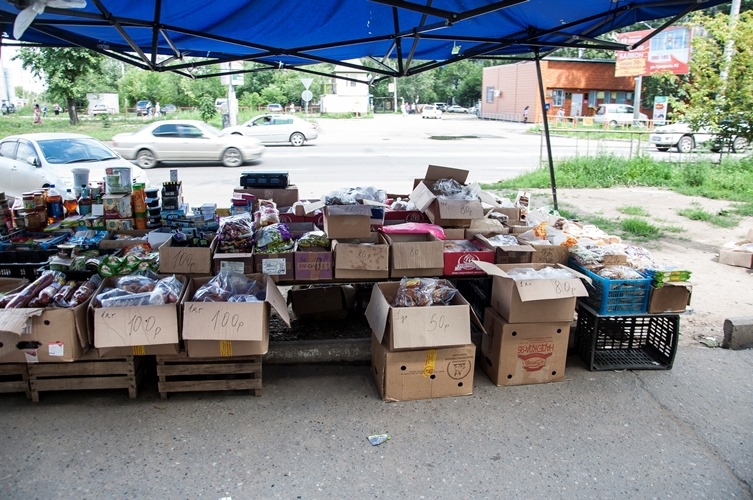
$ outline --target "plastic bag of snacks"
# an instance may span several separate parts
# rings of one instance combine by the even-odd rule
[[[299,248],[307,248],[320,247],[326,249],[330,247],[330,241],[327,237],[325,231],[318,230],[316,231],[312,231],[305,233],[297,240]]]
[[[218,228],[217,239],[218,237],[218,252],[240,253],[247,252],[251,252],[253,248],[253,220],[250,213],[245,212],[243,213],[220,218]]]
[[[392,305],[396,307],[409,307],[439,305],[448,305],[457,294],[457,290],[447,279],[423,278],[402,278],[395,298]]]
[[[280,253],[293,251],[295,242],[288,228],[287,224],[282,223],[278,223],[262,227],[254,234],[255,246],[256,253]]]
[[[228,271],[222,271],[199,288],[193,296],[192,301],[201,302],[242,302],[263,301],[266,297],[266,291],[263,287],[263,284],[256,280],[248,277],[242,274]],[[249,296],[253,296],[256,300],[250,298]]]
[[[271,200],[259,200],[259,206],[258,210],[254,212],[254,223],[256,227],[261,227],[279,223],[280,222],[279,211],[275,202]]]

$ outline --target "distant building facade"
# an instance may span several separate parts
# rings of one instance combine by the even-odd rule
[[[343,66],[337,66],[332,74],[349,79],[335,78],[326,86],[325,94],[321,98],[321,113],[349,113],[364,114],[369,112],[370,102],[370,90],[368,82],[369,75],[367,71]],[[360,60],[352,62],[360,64]]]
[[[540,61],[544,91],[549,109],[542,109],[539,93],[539,87],[535,62],[530,61],[484,68],[482,82],[481,117],[514,121],[522,121],[524,107],[529,106],[528,122],[541,123],[544,115],[555,118],[561,108],[565,117],[592,117],[600,105],[606,103],[633,104],[635,81],[633,77],[615,77],[615,62],[610,60],[578,60],[553,58]]]

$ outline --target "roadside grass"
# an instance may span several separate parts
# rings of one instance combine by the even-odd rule
[[[624,214],[632,216],[636,216],[649,217],[650,213],[642,207],[634,206],[624,206],[618,208],[618,211]]]
[[[661,237],[662,232],[659,227],[656,226],[643,219],[634,217],[630,217],[621,220],[619,224],[621,230],[635,240],[654,240]]]
[[[737,215],[725,210],[715,214],[707,211],[699,207],[695,207],[691,208],[678,210],[678,214],[691,220],[706,222],[718,227],[727,228],[735,227],[740,222],[740,217]]]

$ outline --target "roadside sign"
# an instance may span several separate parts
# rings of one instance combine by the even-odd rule
[[[304,90],[301,94],[301,98],[306,102],[308,102],[312,100],[313,96],[312,92],[309,90]]]
[[[300,79],[306,90],[308,90],[313,80],[312,78],[302,78]]]

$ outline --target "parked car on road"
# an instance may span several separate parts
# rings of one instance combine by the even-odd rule
[[[649,141],[656,146],[659,151],[667,151],[671,148],[675,148],[678,152],[685,153],[689,153],[693,150],[703,145],[707,145],[712,152],[718,152],[725,148],[724,141],[720,136],[705,128],[694,131],[688,123],[682,122],[678,122],[673,124],[657,127],[653,131],[650,136]],[[748,146],[748,142],[744,137],[732,136],[729,143],[732,152],[741,153],[745,151]]]
[[[148,100],[142,100],[137,102],[136,107],[136,116],[145,116],[149,114],[152,107],[152,103]]]
[[[594,123],[601,124],[607,124],[612,127],[618,126],[645,125],[648,121],[647,115],[640,113],[637,121],[634,116],[634,107],[626,104],[601,104],[594,117]]]
[[[3,189],[10,196],[19,197],[24,193],[54,184],[62,193],[68,188],[74,189],[72,168],[89,168],[89,182],[96,182],[105,179],[105,170],[109,167],[129,167],[136,182],[149,183],[146,173],[140,168],[127,161],[107,146],[94,138],[82,134],[62,133],[32,133],[8,136],[0,142],[0,173]]]
[[[134,132],[117,134],[112,139],[113,149],[126,159],[133,161],[142,168],[149,169],[164,161],[187,162],[220,162],[226,167],[236,167],[261,158],[265,147],[256,139],[235,134],[228,134],[204,122],[197,120],[164,120],[151,123]]]
[[[109,110],[105,104],[101,103],[97,103],[97,104],[92,105],[89,110],[89,114],[92,116],[103,115],[107,115],[109,114]]]
[[[267,105],[267,111],[271,113],[283,113],[284,109],[282,105],[278,103],[271,103]]]
[[[468,109],[464,107],[457,105],[452,105],[448,107],[444,110],[444,111],[448,113],[468,113]]]
[[[263,144],[288,143],[297,147],[318,137],[318,131],[316,125],[303,119],[292,115],[274,114],[266,114],[254,118],[240,125],[228,127],[222,130],[226,133],[242,135],[256,138]]]
[[[0,104],[0,109],[2,113],[2,115],[6,115],[10,114],[15,113],[16,109],[14,104],[10,102],[3,100],[1,106]]]
[[[421,114],[422,119],[425,118],[430,119],[434,118],[435,119],[441,119],[442,115],[442,111],[436,106],[431,104],[427,104],[422,107]]]
[[[163,106],[162,106],[160,110],[160,114],[165,115],[169,114],[176,113],[178,110],[177,106],[173,104],[167,104]]]

